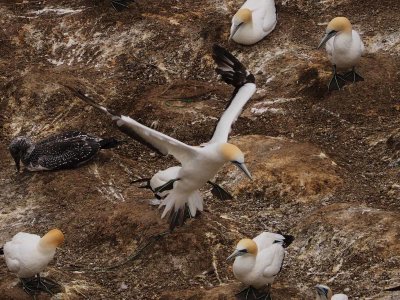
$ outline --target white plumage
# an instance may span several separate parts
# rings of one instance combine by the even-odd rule
[[[320,284],[315,287],[316,291],[316,300],[348,300],[348,296],[344,294],[338,294],[332,295],[332,291],[329,287],[325,285]]]
[[[3,248],[5,261],[10,271],[16,274],[20,278],[28,278],[40,273],[44,270],[55,255],[56,248],[65,239],[60,231],[56,229],[51,231],[42,238],[35,234],[21,232],[16,234],[12,239],[12,240],[6,243]]]
[[[265,37],[274,30],[277,22],[276,9],[274,0],[247,0],[241,7],[232,19],[232,23],[230,33],[230,38],[239,44],[250,45],[256,43]]]
[[[365,49],[364,45],[359,34],[355,30],[351,30],[351,32],[341,32],[337,33],[334,37],[328,40],[326,44],[326,49],[328,57],[332,64],[337,66],[338,69],[347,70],[356,66],[357,66]]]
[[[185,218],[185,204],[189,206],[190,214],[194,216],[197,210],[203,210],[203,201],[199,189],[215,176],[219,169],[227,162],[231,162],[238,166],[247,176],[251,177],[244,163],[244,155],[237,147],[226,142],[232,125],[242,111],[243,107],[255,92],[254,76],[246,70],[238,60],[223,48],[215,45],[213,57],[218,65],[217,71],[227,83],[234,85],[236,89],[232,99],[216,128],[214,135],[209,143],[198,146],[190,146],[175,139],[141,124],[127,116],[119,115],[96,103],[81,92],[69,87],[77,96],[89,104],[110,115],[119,129],[138,141],[148,146],[153,150],[163,155],[171,154],[180,162],[181,166],[168,169],[160,173],[149,183],[157,193],[158,188],[167,191],[161,205],[165,207],[162,217],[171,212],[171,228],[182,224]],[[165,184],[169,187],[156,186],[169,178]]]
[[[250,239],[244,239],[239,242],[235,251],[227,259],[234,258],[233,271],[236,278],[240,281],[254,288],[259,289],[273,283],[276,276],[281,270],[284,258],[285,251],[283,245],[285,237],[281,235],[267,232],[263,232],[252,240]]]

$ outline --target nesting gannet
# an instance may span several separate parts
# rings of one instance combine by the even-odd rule
[[[8,269],[19,277],[23,285],[24,290],[31,294],[41,290],[51,293],[53,289],[60,286],[52,280],[40,277],[40,272],[42,272],[53,258],[57,247],[64,241],[64,235],[59,229],[53,229],[42,237],[38,235],[22,232],[17,233],[14,237],[3,246],[4,256]]]
[[[51,136],[34,144],[29,137],[21,136],[14,138],[9,145],[9,150],[16,164],[17,171],[20,171],[20,160],[29,171],[54,170],[58,169],[75,167],[86,162],[91,159],[102,149],[106,149],[115,147],[120,143],[113,138],[100,138],[78,131],[70,131]]]
[[[199,146],[190,146],[175,139],[143,125],[126,116],[120,115],[98,104],[78,90],[67,86],[76,96],[110,116],[120,130],[140,142],[162,155],[172,154],[181,164],[180,169],[174,169],[173,175],[168,182],[158,188],[158,192],[169,190],[168,195],[162,200],[161,205],[165,207],[162,217],[170,212],[170,225],[171,229],[183,223],[185,218],[185,206],[188,205],[191,216],[195,216],[197,210],[202,210],[203,200],[199,189],[215,176],[219,169],[227,162],[231,162],[239,168],[251,179],[251,175],[244,162],[244,156],[240,149],[234,145],[227,142],[232,125],[242,111],[243,107],[256,91],[255,79],[234,56],[221,47],[214,45],[213,50],[213,56],[218,65],[216,71],[227,82],[236,87],[230,103],[218,122],[211,140],[207,143]]]
[[[230,32],[230,39],[231,39],[240,44],[248,45],[255,44],[274,30],[277,22],[276,9],[274,0],[247,0],[241,7],[233,17]]]
[[[320,284],[315,287],[316,291],[316,300],[348,300],[348,296],[344,294],[339,294],[331,295],[333,294],[331,289],[328,286]]]
[[[356,31],[352,29],[352,25],[348,19],[344,17],[336,17],[330,21],[328,25],[327,24],[326,34],[321,41],[318,47],[319,48],[326,44],[326,49],[329,59],[333,65],[333,76],[328,86],[329,90],[339,90],[344,86],[346,81],[355,82],[364,80],[360,75],[356,73],[355,68],[358,64],[362,55],[364,52],[365,48],[360,36]],[[342,76],[337,73],[337,69],[344,70],[353,69]]]
[[[288,235],[286,236],[279,234],[267,232],[264,232],[253,239],[243,239],[239,241],[234,252],[227,258],[227,260],[235,258],[233,266],[233,271],[236,278],[243,283],[250,286],[238,294],[245,294],[247,300],[250,293],[257,299],[270,299],[269,291],[266,295],[264,292],[261,297],[257,295],[257,290],[265,289],[268,285],[268,287],[273,283],[275,278],[282,268],[285,252],[284,248],[290,245],[294,238]]]

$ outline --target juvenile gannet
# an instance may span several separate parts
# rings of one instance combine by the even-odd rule
[[[233,123],[241,113],[243,107],[256,91],[255,79],[234,56],[220,46],[214,45],[213,50],[213,56],[218,65],[216,72],[221,75],[224,81],[235,86],[234,94],[227,108],[219,120],[211,140],[207,143],[199,146],[190,146],[155,130],[145,126],[126,116],[120,115],[98,104],[78,90],[67,86],[76,96],[110,116],[120,130],[140,142],[162,155],[172,154],[181,164],[181,168],[171,172],[175,176],[158,188],[157,192],[169,190],[168,195],[162,200],[161,205],[165,207],[162,217],[170,212],[170,225],[171,231],[175,226],[183,224],[185,217],[185,206],[188,205],[191,216],[195,216],[197,210],[203,210],[203,200],[199,189],[215,176],[219,169],[227,162],[231,162],[239,168],[251,179],[251,175],[244,162],[244,156],[242,152],[237,146],[227,143],[228,137]]]
[[[227,258],[227,260],[235,258],[233,266],[233,271],[236,278],[243,283],[250,286],[238,294],[245,294],[246,300],[251,293],[254,298],[261,299],[271,299],[269,291],[261,296],[257,295],[258,290],[264,289],[273,283],[275,278],[282,268],[285,252],[284,248],[290,245],[294,238],[288,235],[286,236],[279,234],[267,232],[263,232],[252,240],[250,239],[243,239],[239,241],[234,252]]]
[[[3,246],[4,256],[8,269],[19,277],[26,292],[30,294],[40,291],[40,290],[51,293],[54,288],[59,288],[59,285],[52,280],[40,277],[40,272],[42,272],[53,258],[55,254],[56,248],[62,244],[64,240],[64,234],[58,229],[51,230],[41,238],[39,235],[22,232],[17,233],[14,237]]]
[[[230,39],[231,39],[240,44],[248,45],[255,44],[274,30],[277,22],[276,9],[274,0],[247,0],[241,7],[233,17],[230,32]]]
[[[356,73],[355,68],[358,64],[362,55],[364,52],[365,48],[360,36],[356,31],[352,29],[352,25],[348,19],[344,17],[336,17],[330,21],[328,25],[327,24],[326,34],[321,41],[318,47],[319,48],[326,44],[326,49],[329,59],[333,65],[333,76],[328,86],[328,90],[339,90],[344,86],[346,81],[355,82],[364,80],[360,75]],[[353,69],[350,71],[343,75],[343,76],[337,73],[337,69],[344,70]]]
[[[54,170],[58,169],[75,167],[86,162],[91,159],[102,149],[107,149],[115,147],[120,143],[113,138],[100,138],[78,131],[70,131],[53,135],[34,144],[29,137],[21,136],[14,138],[9,145],[9,150],[16,164],[17,171],[20,171],[20,160],[29,171]]]
[[[315,287],[316,291],[316,300],[348,300],[348,296],[344,294],[339,294],[331,295],[333,294],[331,289],[328,286],[320,284]]]

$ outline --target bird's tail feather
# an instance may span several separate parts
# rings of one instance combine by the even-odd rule
[[[99,141],[99,142],[101,149],[110,149],[116,147],[121,144],[126,142],[124,141],[119,141],[114,138],[105,138]]]
[[[4,251],[2,246],[0,249],[0,255],[4,255]]]

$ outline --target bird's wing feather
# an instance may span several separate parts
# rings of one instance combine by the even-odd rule
[[[31,156],[38,155],[38,165],[44,168],[49,169],[54,169],[74,166],[84,162],[91,158],[100,150],[100,144],[90,139],[86,140],[77,137],[62,141],[57,141],[51,144],[50,146],[48,145],[41,147],[36,145],[34,152],[32,152]]]
[[[83,132],[79,131],[68,131],[59,134],[55,134],[48,137],[36,143],[36,145],[45,144],[51,142],[57,141],[61,141],[76,137],[85,136],[87,136],[87,134]]]
[[[113,122],[117,125],[118,129],[139,142],[147,146],[158,153],[164,155],[172,154],[182,165],[196,154],[196,148],[188,145],[177,140],[141,124],[130,117],[120,115],[112,111],[107,108],[96,103],[80,91],[72,87],[66,86],[68,88],[78,97],[90,105],[98,109],[112,117]]]
[[[213,50],[213,57],[217,65],[216,71],[222,78],[225,82],[236,87],[226,109],[218,122],[213,134],[212,138],[208,143],[213,143],[217,142],[222,143],[227,142],[229,133],[230,133],[232,124],[234,123],[242,111],[245,105],[255,92],[256,89],[254,76],[246,70],[242,63],[226,50],[218,45],[214,45]]]
[[[271,246],[264,250],[262,251],[264,252],[262,256],[264,258],[263,261],[264,266],[263,275],[265,277],[273,277],[277,275],[280,271],[283,263],[284,255],[284,250],[281,245],[276,244]]]

